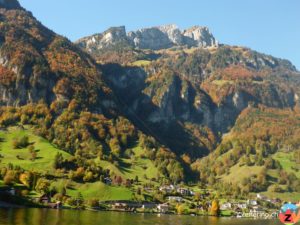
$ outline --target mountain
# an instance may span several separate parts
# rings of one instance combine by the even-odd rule
[[[261,104],[271,107],[282,108],[293,108],[299,105],[299,74],[290,62],[258,53],[246,48],[225,46],[213,49],[203,49],[168,51],[162,52],[160,57],[154,60],[148,60],[146,65],[142,67],[130,66],[120,66],[113,64],[103,64],[104,76],[112,89],[122,100],[129,115],[138,115],[139,119],[150,126],[158,129],[154,132],[163,136],[164,140],[182,153],[190,152],[199,156],[203,153],[200,149],[204,150],[205,154],[213,149],[220,138],[219,133],[223,134],[228,132],[234,124],[239,114],[246,108]]]
[[[20,8],[17,1],[3,1],[0,11],[0,27],[1,31],[0,36],[0,71],[1,75],[0,86],[0,99],[1,105],[21,106],[30,103],[36,103],[42,100],[49,104],[53,102],[68,102],[74,98],[80,102],[85,106],[100,110],[105,101],[100,101],[102,97],[108,100],[110,90],[103,82],[101,76],[101,72],[91,57],[85,53],[65,38],[56,34],[45,27],[32,16],[32,14]]]
[[[90,53],[95,54],[99,51],[105,49],[125,47],[135,48],[142,49],[148,49],[155,50],[164,49],[177,46],[198,47],[207,47],[218,46],[218,43],[210,32],[208,28],[206,27],[195,26],[186,30],[182,31],[175,25],[164,25],[166,26],[161,26],[149,28],[145,28],[135,31],[130,32],[127,34],[124,26],[118,27],[113,27],[102,33],[83,38],[77,41],[76,44],[85,49]]]
[[[252,192],[283,193],[299,193],[299,128],[300,74],[291,62],[254,51],[249,48],[219,44],[206,27],[196,26],[183,31],[172,25],[141,29],[137,31],[126,33],[125,27],[111,28],[103,33],[84,38],[74,43],[48,29],[35,19],[32,14],[21,7],[17,1],[2,1],[0,5],[0,124],[1,159],[0,166],[6,168],[0,179],[14,183],[22,182],[19,175],[26,173],[33,174],[32,168],[38,167],[38,178],[56,185],[68,179],[71,184],[67,191],[74,195],[74,186],[82,191],[87,183],[113,190],[105,184],[104,178],[113,180],[118,186],[125,182],[125,189],[136,180],[137,185],[187,182],[200,183],[221,190],[246,195]],[[42,163],[53,166],[46,171],[39,167]],[[24,169],[17,166],[24,165]]]
[[[70,176],[70,182],[76,182],[80,186],[84,182],[104,182],[104,178],[116,179],[122,176],[124,180],[133,179],[138,175],[140,180],[144,180],[145,172],[151,178],[155,179],[168,177],[174,181],[184,180],[183,168],[177,157],[170,149],[156,141],[151,135],[146,135],[126,118],[118,105],[118,100],[107,84],[103,76],[103,71],[93,58],[67,39],[55,33],[44,26],[29,12],[19,6],[18,2],[7,1],[1,3],[0,14],[0,108],[1,144],[0,167],[6,169],[7,173],[1,174],[0,180],[7,180],[6,184],[20,183],[19,175],[27,169],[30,174],[37,173],[36,176],[55,176],[57,180]],[[38,171],[33,171],[36,166],[45,163],[53,166],[49,168],[38,167]],[[49,144],[39,147],[42,142]],[[61,151],[69,153],[60,155]],[[62,174],[57,170],[65,170]],[[20,165],[26,165],[21,170]],[[162,163],[166,167],[159,167]],[[11,172],[16,175],[10,177]],[[12,148],[17,151],[11,152]],[[56,181],[49,179],[52,183]],[[124,175],[125,170],[129,171]]]
[[[299,168],[293,154],[297,157],[299,151],[297,130],[299,125],[294,118],[298,118],[300,73],[289,61],[277,58],[243,47],[214,44],[208,48],[203,46],[162,45],[158,48],[149,48],[145,49],[134,46],[127,48],[122,47],[91,49],[82,46],[81,42],[76,42],[79,46],[91,53],[100,64],[104,72],[104,78],[119,100],[122,110],[131,121],[146,133],[151,134],[161,143],[167,146],[188,165],[191,164],[192,170],[199,172],[201,181],[216,185],[221,184],[221,188],[234,186],[234,190],[244,188],[240,185],[243,181],[250,184],[243,192],[275,192],[274,189],[281,190],[288,190],[284,184],[279,188],[274,186],[282,174],[286,173],[288,178],[282,183],[292,183],[292,191],[299,191],[296,187]],[[236,171],[244,172],[253,168],[255,172],[247,173],[243,176],[238,176]],[[257,179],[260,172],[265,181],[259,187]],[[290,165],[287,169],[281,157],[288,157]],[[263,158],[258,166],[255,161],[259,155]],[[265,153],[263,148],[272,149],[269,153]],[[251,153],[247,153],[247,149],[255,149]],[[294,124],[292,129],[286,124]],[[164,42],[165,38],[159,37]]]

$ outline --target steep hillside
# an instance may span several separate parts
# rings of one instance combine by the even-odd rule
[[[263,192],[272,197],[274,192],[285,198],[286,193],[298,193],[298,148],[297,130],[300,126],[297,121],[299,102],[299,94],[300,74],[289,61],[256,52],[247,48],[222,45],[214,48],[178,48],[164,49],[157,51],[132,49],[124,53],[139,51],[139,58],[133,57],[128,57],[122,62],[124,52],[120,52],[119,57],[107,57],[109,64],[101,60],[105,79],[122,103],[123,110],[134,123],[146,132],[155,136],[157,140],[169,147],[187,164],[192,164],[192,169],[200,174],[200,181],[223,190],[227,189],[236,193]],[[270,153],[261,153],[260,140],[264,143],[263,148]],[[218,154],[224,146],[228,147],[225,153]],[[236,152],[234,145],[239,142]],[[110,49],[107,54],[114,55]],[[122,63],[122,67],[114,62]],[[248,144],[250,140],[254,140],[252,144]],[[200,160],[204,155],[210,155]],[[281,180],[282,175],[285,180]]]
[[[121,66],[114,64],[102,64],[105,78],[121,101],[129,118],[146,131],[156,134],[157,138],[180,155],[188,154],[193,159],[207,154],[214,149],[222,138],[222,134],[230,131],[240,113],[248,107],[262,104],[269,107],[282,108],[293,108],[299,105],[299,90],[300,74],[290,62],[259,53],[246,48],[223,46],[218,48],[206,49],[160,50],[155,52],[159,57],[141,66]]]
[[[222,189],[229,187],[239,193],[260,192],[299,192],[299,142],[297,132],[300,126],[299,121],[300,74],[289,61],[256,52],[247,48],[219,44],[206,27],[195,27],[181,32],[176,26],[165,26],[143,29],[127,34],[124,27],[112,28],[104,33],[85,38],[74,44],[45,27],[15,1],[0,0],[0,92],[1,160],[0,165],[2,169],[0,178],[10,185],[21,182],[23,176],[36,176],[43,181],[61,186],[66,178],[72,183],[69,189],[72,196],[76,195],[72,188],[84,191],[86,196],[93,196],[97,191],[87,189],[100,187],[106,194],[96,196],[109,196],[123,190],[126,199],[130,199],[132,192],[128,188],[134,185],[144,185],[153,183],[157,186],[167,183],[198,182]],[[46,174],[31,169],[39,162],[52,167]],[[110,179],[114,185],[125,186],[111,188],[104,184]],[[37,185],[31,180],[28,188],[35,189]],[[41,160],[35,148],[35,143],[41,150]],[[17,139],[17,134],[29,136]],[[21,131],[13,131],[18,126]],[[8,164],[10,159],[15,165]]]
[[[299,131],[300,127],[299,118],[299,110],[268,108],[264,106],[258,107],[251,107],[245,110],[240,114],[234,127],[228,134],[224,135],[222,142],[215,151],[208,156],[194,163],[192,167],[200,172],[200,179],[204,182],[208,182],[215,185],[226,184],[232,185],[235,189],[245,193],[256,192],[277,193],[277,197],[286,192],[300,192],[300,175],[299,171],[300,159],[300,142]]]
[[[12,7],[12,2],[8,1],[4,6],[0,8],[0,80],[0,88],[1,104],[18,106],[30,103],[35,103],[42,100],[49,104],[54,102],[64,104],[73,99],[81,103],[83,108],[88,107],[97,110],[101,110],[101,106],[105,105],[105,101],[109,100],[109,95],[110,91],[103,82],[101,78],[101,71],[97,69],[95,64],[91,57],[87,55],[65,38],[58,35],[46,28],[35,19],[30,12],[28,12],[19,7]]]
[[[5,135],[0,141],[4,142],[0,165],[3,172],[0,176],[0,180],[5,180],[10,185],[21,182],[20,174],[27,173],[32,174],[51,183],[60,178],[67,177],[76,183],[97,182],[101,181],[104,187],[104,178],[121,181],[120,185],[127,182],[131,183],[136,178],[145,181],[149,179],[157,180],[162,179],[178,182],[185,179],[183,168],[175,154],[151,137],[146,135],[125,118],[118,107],[118,102],[110,88],[105,83],[102,70],[95,62],[93,58],[65,38],[56,34],[44,26],[33,17],[31,13],[20,7],[17,1],[1,1],[0,11],[0,125]],[[29,126],[35,136],[43,138],[53,145],[53,149],[45,145],[41,147],[40,159],[34,148],[35,143],[28,143],[28,137],[11,139],[8,131],[17,126],[25,127]],[[43,172],[34,168],[39,162],[52,167]],[[57,152],[57,148],[66,152],[69,157],[64,154],[53,157]],[[34,189],[36,184],[30,183],[30,188]],[[132,193],[127,191],[126,199]],[[132,149],[142,149],[138,153]],[[41,146],[37,140],[37,147]],[[16,144],[15,149],[11,147]]]

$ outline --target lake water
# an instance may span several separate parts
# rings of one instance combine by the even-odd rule
[[[61,210],[37,209],[0,209],[0,225],[97,225],[101,224],[106,225],[280,225],[281,223],[276,220],[257,220],[239,219],[225,218],[203,217],[182,216],[170,215],[144,214],[136,214],[112,212],[101,212],[83,211]]]

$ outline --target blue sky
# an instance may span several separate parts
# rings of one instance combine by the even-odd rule
[[[125,25],[128,31],[151,26],[174,23],[183,29],[195,25],[199,25],[208,26],[216,38],[222,43],[245,46],[264,53],[270,54],[277,57],[289,59],[300,70],[300,0],[146,0],[30,0],[20,0],[20,2],[25,8],[29,10],[44,24],[56,32],[65,36],[74,41],[81,37],[101,32],[112,26],[116,26]]]

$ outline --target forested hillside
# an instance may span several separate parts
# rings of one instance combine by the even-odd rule
[[[214,188],[230,193],[246,196],[250,193],[263,192],[269,194],[279,193],[283,196],[300,192],[299,187],[299,120],[300,72],[288,61],[260,53],[244,47],[230,46],[218,43],[207,28],[199,27],[180,33],[172,26],[145,29],[128,35],[120,28],[111,29],[102,34],[82,39],[74,43],[46,28],[16,2],[2,1],[0,6],[0,152],[1,184],[10,185],[22,184],[27,192],[49,192],[50,187],[66,201],[81,191],[87,199],[97,193],[96,188],[103,190],[106,194],[97,196],[106,199],[147,199],[150,195],[141,193],[141,188],[170,184],[195,185]],[[149,197],[156,200],[162,199],[159,190]],[[150,45],[161,38],[165,38],[159,47]],[[139,40],[138,44],[126,43],[133,36]],[[190,32],[197,34],[198,39],[189,39]],[[185,41],[171,42],[173,37],[180,37]],[[105,37],[114,37],[109,41],[105,42]],[[168,33],[168,28],[176,33]]]

